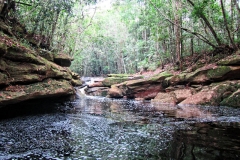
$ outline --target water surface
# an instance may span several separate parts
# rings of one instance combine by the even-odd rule
[[[152,104],[149,102],[140,102],[129,100],[115,99],[111,99],[99,97],[79,97],[74,100],[58,103],[43,103],[38,105],[34,103],[13,108],[9,111],[1,110],[1,114],[11,112],[14,110],[21,111],[21,116],[9,118],[9,117],[0,120],[0,159],[88,159],[117,160],[121,159],[125,160],[134,159],[217,159],[239,159],[240,153],[240,110],[226,107],[198,107],[188,106],[176,107],[160,104]]]

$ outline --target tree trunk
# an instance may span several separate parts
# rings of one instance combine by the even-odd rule
[[[239,5],[239,0],[232,0],[234,1],[234,5],[235,5],[238,12],[237,17],[237,22],[236,27],[237,25],[236,30],[237,34],[237,38],[240,39],[240,30],[239,32],[240,28],[240,9],[238,3]]]
[[[235,0],[235,4],[239,14],[240,16],[240,10],[238,2],[239,3],[238,1],[240,0]]]
[[[61,11],[57,11],[56,16],[55,22],[54,20],[53,23],[51,33],[49,37],[49,40],[51,44],[51,46],[54,44],[52,44],[54,33],[56,29],[57,24],[60,12]]]
[[[192,57],[194,53],[194,49],[193,44],[194,44],[193,37],[191,37],[191,45],[190,50]]]
[[[229,40],[230,40],[232,47],[233,45],[234,50],[238,49],[237,48],[237,47],[234,42],[232,38],[228,27],[228,23],[226,17],[225,11],[224,7],[223,2],[224,1],[220,0],[222,12],[224,20],[224,25],[225,25]]]
[[[180,0],[175,0],[175,5],[174,3],[175,11],[175,16],[174,14],[175,20],[175,24],[177,25],[174,25],[175,39],[175,45],[176,49],[175,50],[176,52],[177,64],[180,70],[182,70],[181,52],[181,20],[180,16],[178,12],[179,12],[181,8],[181,4]]]
[[[218,45],[219,46],[223,45],[222,44],[221,40],[220,40],[212,26],[206,17],[202,12],[201,13],[200,11],[198,16],[203,19],[206,24],[210,30]],[[194,7],[195,7],[195,4],[190,0],[186,0]]]

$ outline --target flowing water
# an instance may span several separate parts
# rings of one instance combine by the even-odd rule
[[[0,159],[63,159],[110,160],[153,159],[151,160],[172,159],[182,159],[186,160],[197,159],[224,159],[228,160],[233,159],[240,159],[240,110],[226,107],[196,107],[190,106],[176,107],[160,104],[152,104],[149,102],[139,102],[130,100],[116,99],[111,99],[99,97],[86,97],[79,97],[73,100],[59,103],[36,103],[20,106],[16,106],[8,110],[0,109],[1,117],[5,117],[0,120]],[[7,117],[10,112],[12,116],[13,112],[17,112],[18,117]]]

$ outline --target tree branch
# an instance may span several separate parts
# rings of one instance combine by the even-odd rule
[[[16,2],[15,0],[15,4],[16,3],[28,6],[32,6],[33,5],[21,2]]]
[[[199,14],[200,19],[201,18],[202,18],[210,30],[212,34],[219,46],[221,46],[222,42],[221,44],[221,40],[220,40],[212,26],[206,17],[201,11]],[[195,4],[190,0],[186,0],[194,7],[195,7]]]
[[[91,24],[92,26],[92,21],[97,9],[95,8],[94,12],[91,18],[89,24],[80,32],[80,36]]]
[[[180,28],[185,31],[197,37],[201,40],[214,48],[217,48],[217,46],[216,46],[212,43],[206,38],[202,35],[199,33],[195,32],[183,27],[178,25]],[[163,13],[156,7],[157,6],[153,4],[151,0],[149,0],[149,1],[154,7],[158,12],[160,14],[164,16],[165,20],[166,20],[172,24],[175,25],[177,25],[176,23],[175,23],[171,20]]]
[[[227,31],[228,35],[229,38],[232,45],[235,50],[237,49],[237,47],[234,42],[231,36],[231,34],[229,30],[227,21],[224,7],[223,2],[224,1],[220,0],[222,12],[224,20],[225,27]]]

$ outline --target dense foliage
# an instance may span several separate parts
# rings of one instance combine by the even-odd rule
[[[173,1],[165,0],[121,0],[117,1],[112,1],[112,6],[108,8],[101,8],[100,4],[91,7],[97,7],[95,15],[91,14],[87,14],[83,24],[89,27],[77,38],[79,42],[76,48],[75,61],[71,68],[83,75],[95,75],[111,73],[133,73],[145,69],[153,70],[169,62],[180,65],[177,67],[181,70],[181,65],[182,57],[196,53],[200,54],[214,50],[219,53],[225,50],[232,52],[237,49],[240,41],[239,26],[240,22],[239,5],[239,1],[235,0],[228,1],[218,0],[200,0],[192,2],[191,0],[177,0]]]
[[[98,1],[92,0],[25,0],[16,1],[16,12],[8,12],[9,16],[14,15],[25,25],[29,33],[43,35],[48,42],[52,51],[67,53],[75,59],[71,67],[75,71],[82,75],[89,76],[102,75],[110,73],[132,73],[147,69],[153,70],[160,66],[164,67],[164,63],[171,62],[177,65],[181,70],[182,57],[196,53],[204,53],[211,50],[217,53],[221,52],[227,48],[227,53],[235,51],[239,48],[240,38],[240,13],[239,0],[199,0],[195,1],[191,0],[101,0]],[[13,0],[6,0],[7,3]]]

